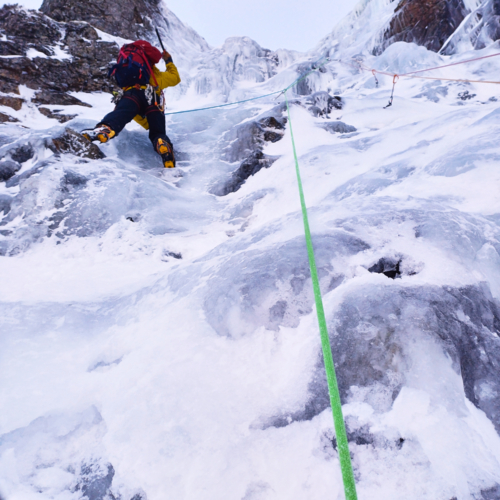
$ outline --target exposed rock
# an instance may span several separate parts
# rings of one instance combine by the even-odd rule
[[[486,490],[482,490],[481,492],[482,498],[484,500],[496,500],[500,499],[500,484],[497,484],[497,485],[493,487]]]
[[[376,263],[368,269],[369,272],[374,273],[383,274],[388,277],[392,279],[401,278],[402,274],[400,267],[401,263],[401,259],[386,258],[382,258]]]
[[[496,40],[500,39],[500,0],[483,0],[476,10],[475,9],[455,33],[451,36],[446,45],[442,50],[442,53],[448,55],[454,54],[459,46],[463,47],[464,43],[470,43],[471,47],[478,50],[482,49]]]
[[[0,41],[0,51],[2,55],[19,57],[0,58],[0,91],[5,93],[18,92],[18,85],[22,84],[34,89],[44,89],[62,93],[69,91],[110,91],[115,86],[107,77],[108,66],[116,58],[119,47],[114,43],[102,41],[94,28],[83,22],[59,23],[37,11],[28,11],[17,6],[7,5],[0,8],[0,30],[6,34],[7,41]],[[67,102],[49,102],[45,99],[40,103],[47,104],[67,104]]]
[[[217,194],[223,196],[236,191],[244,184],[249,177],[254,175],[263,168],[268,168],[280,157],[264,155],[262,151],[256,151],[250,155],[247,159],[242,162],[240,166],[232,175],[230,181],[227,182]]]
[[[277,142],[283,138],[287,119],[282,116],[284,106],[277,106],[266,116],[254,121],[244,123],[230,130],[223,138],[230,143],[224,153],[223,158],[230,163],[243,160],[236,171],[232,173],[230,180],[221,187],[217,187],[211,191],[216,195],[223,196],[238,190],[248,177],[254,175],[263,168],[269,168],[278,157],[263,155],[263,147],[266,142]]]
[[[29,143],[20,146],[16,148],[9,150],[8,153],[13,161],[20,163],[24,163],[34,157],[35,152],[32,145]]]
[[[356,132],[358,130],[353,126],[349,125],[341,121],[333,121],[319,124],[318,126],[331,133],[336,133],[343,134]]]
[[[352,398],[351,387],[364,388],[379,391],[385,387],[386,397],[370,403],[379,410],[386,411],[398,394],[404,382],[404,366],[412,363],[411,351],[414,340],[407,328],[408,323],[424,333],[424,337],[440,344],[452,362],[455,372],[461,376],[466,396],[477,407],[483,411],[499,431],[500,427],[500,404],[497,398],[490,396],[500,389],[498,370],[500,363],[500,306],[485,285],[458,288],[444,287],[389,288],[382,292],[370,294],[365,288],[362,300],[356,294],[346,299],[329,325],[330,337],[341,396],[345,402]],[[314,395],[302,413],[293,416],[293,421],[311,418],[329,406],[329,398],[321,360],[318,360],[317,377],[311,383],[310,391]],[[372,325],[376,336],[367,335],[367,325]]]
[[[475,95],[477,94],[470,94],[468,90],[465,91],[460,93],[459,92],[457,96],[459,100],[466,101],[472,99],[477,96]]]
[[[283,138],[286,121],[286,118],[281,118],[278,120],[275,116],[270,116],[259,121],[260,126],[264,132],[263,138],[265,140],[263,141],[275,143]]]
[[[116,36],[117,35],[127,39],[136,38],[142,38],[144,33],[154,29],[151,20],[161,16],[158,6],[161,0],[123,0],[119,2],[103,2],[95,0],[88,0],[84,2],[71,0],[45,0],[39,10],[53,19],[60,22],[77,21],[85,21],[101,30]]]
[[[462,0],[400,0],[388,29],[384,34],[382,45],[375,49],[375,53],[380,53],[391,44],[399,41],[412,42],[436,52],[440,50],[448,39],[454,32],[469,12]]]
[[[68,115],[60,114],[58,113],[62,110],[51,110],[47,108],[41,107],[38,108],[40,112],[41,113],[49,118],[55,119],[59,121],[60,123],[64,123],[76,117],[78,115]]]
[[[44,90],[37,92],[32,100],[32,102],[39,104],[54,105],[78,105],[88,107],[92,107],[92,106],[64,92],[49,90]]]
[[[276,109],[271,111],[271,115],[255,121],[247,122],[232,129],[224,135],[224,139],[230,143],[224,153],[223,158],[230,162],[241,161],[262,148],[265,142],[278,142],[283,136],[287,119],[281,116],[282,109]]]
[[[71,153],[80,157],[92,159],[101,159],[105,157],[104,153],[94,144],[90,142],[80,134],[69,128],[68,127],[62,135],[52,140],[52,143],[48,147],[57,153]]]
[[[104,468],[101,464],[84,464],[81,469],[81,479],[76,489],[81,491],[85,498],[89,500],[104,500],[110,498],[110,489],[115,472],[113,466],[109,463]]]
[[[6,181],[15,175],[16,172],[20,170],[21,164],[17,162],[9,160],[0,162],[0,181],[2,182]],[[4,210],[2,205],[0,205],[0,210]]]
[[[179,252],[175,252],[167,250],[164,250],[163,253],[163,259],[161,260],[168,260],[168,257],[171,257],[178,260],[182,259],[182,254]]]
[[[337,109],[342,109],[343,106],[341,97],[337,96],[331,96],[328,92],[324,91],[320,91],[312,94],[306,102],[306,104],[312,105],[308,109],[314,116],[327,117],[332,110]]]
[[[11,203],[12,199],[10,196],[6,195],[0,195],[0,212],[3,212],[3,215],[6,215],[10,210]]]
[[[18,98],[6,95],[0,95],[0,105],[7,106],[12,108],[17,111],[20,110],[24,101],[22,98]]]
[[[19,120],[7,114],[0,112],[0,123],[11,122],[19,122]]]

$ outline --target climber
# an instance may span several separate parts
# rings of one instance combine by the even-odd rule
[[[115,109],[104,117],[94,129],[81,132],[90,141],[98,141],[104,143],[118,135],[125,126],[133,119],[149,131],[149,137],[157,153],[161,156],[165,168],[175,168],[175,158],[172,144],[166,133],[163,97],[162,89],[172,86],[176,86],[181,80],[177,69],[169,53],[165,51],[161,52],[146,41],[140,40],[133,43],[124,45],[120,50],[117,62],[110,70],[109,76],[114,76],[123,93],[117,102]],[[162,72],[155,66],[162,57],[166,64],[166,71]]]

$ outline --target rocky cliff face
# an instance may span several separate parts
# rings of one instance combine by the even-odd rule
[[[412,42],[438,52],[464,19],[468,12],[462,0],[400,0],[388,29],[383,33],[383,43],[378,49],[379,53],[392,43],[399,41]]]
[[[67,93],[69,91],[110,91],[114,84],[107,78],[107,69],[111,61],[116,58],[118,47],[115,43],[102,40],[96,30],[87,23],[77,22],[58,22],[36,11],[30,11],[14,6],[6,5],[0,11],[0,34],[4,37],[0,42],[0,54],[5,57],[0,58],[0,92],[19,94],[19,84],[38,91],[33,101],[39,104],[84,104]],[[7,96],[0,96],[1,103],[14,109],[21,103]]]
[[[197,94],[217,94],[224,99],[242,81],[263,82],[274,76],[297,57],[297,53],[285,50],[274,52],[263,48],[248,37],[235,37],[228,39],[222,47],[212,49],[201,36],[180,21],[163,3],[156,0],[129,0],[119,3],[109,3],[45,0],[40,12],[9,5],[0,8],[0,77],[0,93],[9,94],[0,97],[2,104],[18,110],[23,103],[11,94],[19,94],[19,84],[38,91],[33,102],[44,105],[83,104],[66,93],[73,91],[93,92],[97,91],[110,92],[115,83],[107,78],[108,67],[116,58],[120,44],[128,40],[145,39],[156,45],[158,41],[154,28],[158,28],[166,47],[171,52],[184,80],[174,91],[180,96],[193,87]],[[2,112],[0,119],[5,122],[15,119]],[[50,112],[44,107],[41,112],[51,117]],[[61,121],[67,118],[58,117]]]
[[[162,16],[159,7],[160,0],[125,0],[118,2],[99,2],[95,1],[77,2],[62,0],[44,0],[40,11],[58,22],[69,22],[77,20],[85,21],[99,29],[115,36],[119,36],[128,39],[144,38],[150,34],[154,27],[154,19],[158,22]]]
[[[441,52],[445,54],[452,54],[456,52],[460,46],[470,48],[481,49],[492,43],[500,38],[500,0],[484,0],[472,11],[470,15],[455,32]]]
[[[319,54],[339,52],[357,54],[367,51],[375,55],[379,55],[396,42],[408,42],[423,46],[432,51],[448,55],[455,53],[460,50],[481,49],[500,38],[500,0],[368,0],[359,3],[351,13],[342,21],[335,28],[318,46]]]

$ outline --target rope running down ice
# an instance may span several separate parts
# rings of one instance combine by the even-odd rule
[[[339,391],[328,332],[317,270],[308,217],[294,138],[288,98],[285,89],[285,98],[293,150],[298,187],[303,218],[304,230],[315,300],[317,317],[319,326],[325,368],[336,437],[346,500],[357,500],[356,486],[352,466]]]
[[[338,450],[346,500],[357,500],[356,488],[342,408],[329,337],[316,264],[303,188],[294,138],[289,104],[287,95],[287,91],[332,60],[326,56],[321,64],[316,63],[311,70],[297,79],[285,89],[252,98],[224,104],[194,109],[165,113],[167,115],[171,115],[195,112],[219,108],[240,104],[275,95],[284,95],[286,104],[296,171],[308,256],[313,287],[324,361]],[[491,55],[450,64],[416,71],[403,74],[397,74],[364,67],[361,62],[355,61],[362,70],[370,71],[376,79],[376,73],[394,77],[391,98],[388,107],[392,104],[396,82],[401,77],[454,81],[475,82],[471,80],[465,80],[415,76],[418,73],[444,68],[500,55],[499,53]],[[475,81],[479,83],[493,83],[500,84],[500,82]],[[344,62],[340,59],[335,62]]]
[[[166,113],[166,115],[180,114],[224,107],[238,104],[278,94],[284,94],[290,127],[297,179],[303,218],[306,243],[314,293],[325,367],[335,431],[338,446],[339,458],[345,493],[346,500],[357,500],[356,488],[348,444],[340,397],[324,310],[311,235],[299,167],[292,127],[287,91],[311,74],[327,64],[331,60],[327,57],[315,64],[311,70],[297,79],[285,89],[264,95],[240,101],[202,108]]]

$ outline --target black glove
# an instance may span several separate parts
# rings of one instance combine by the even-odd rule
[[[162,54],[162,57],[166,64],[174,62],[173,61],[171,55],[166,51],[164,50]]]

